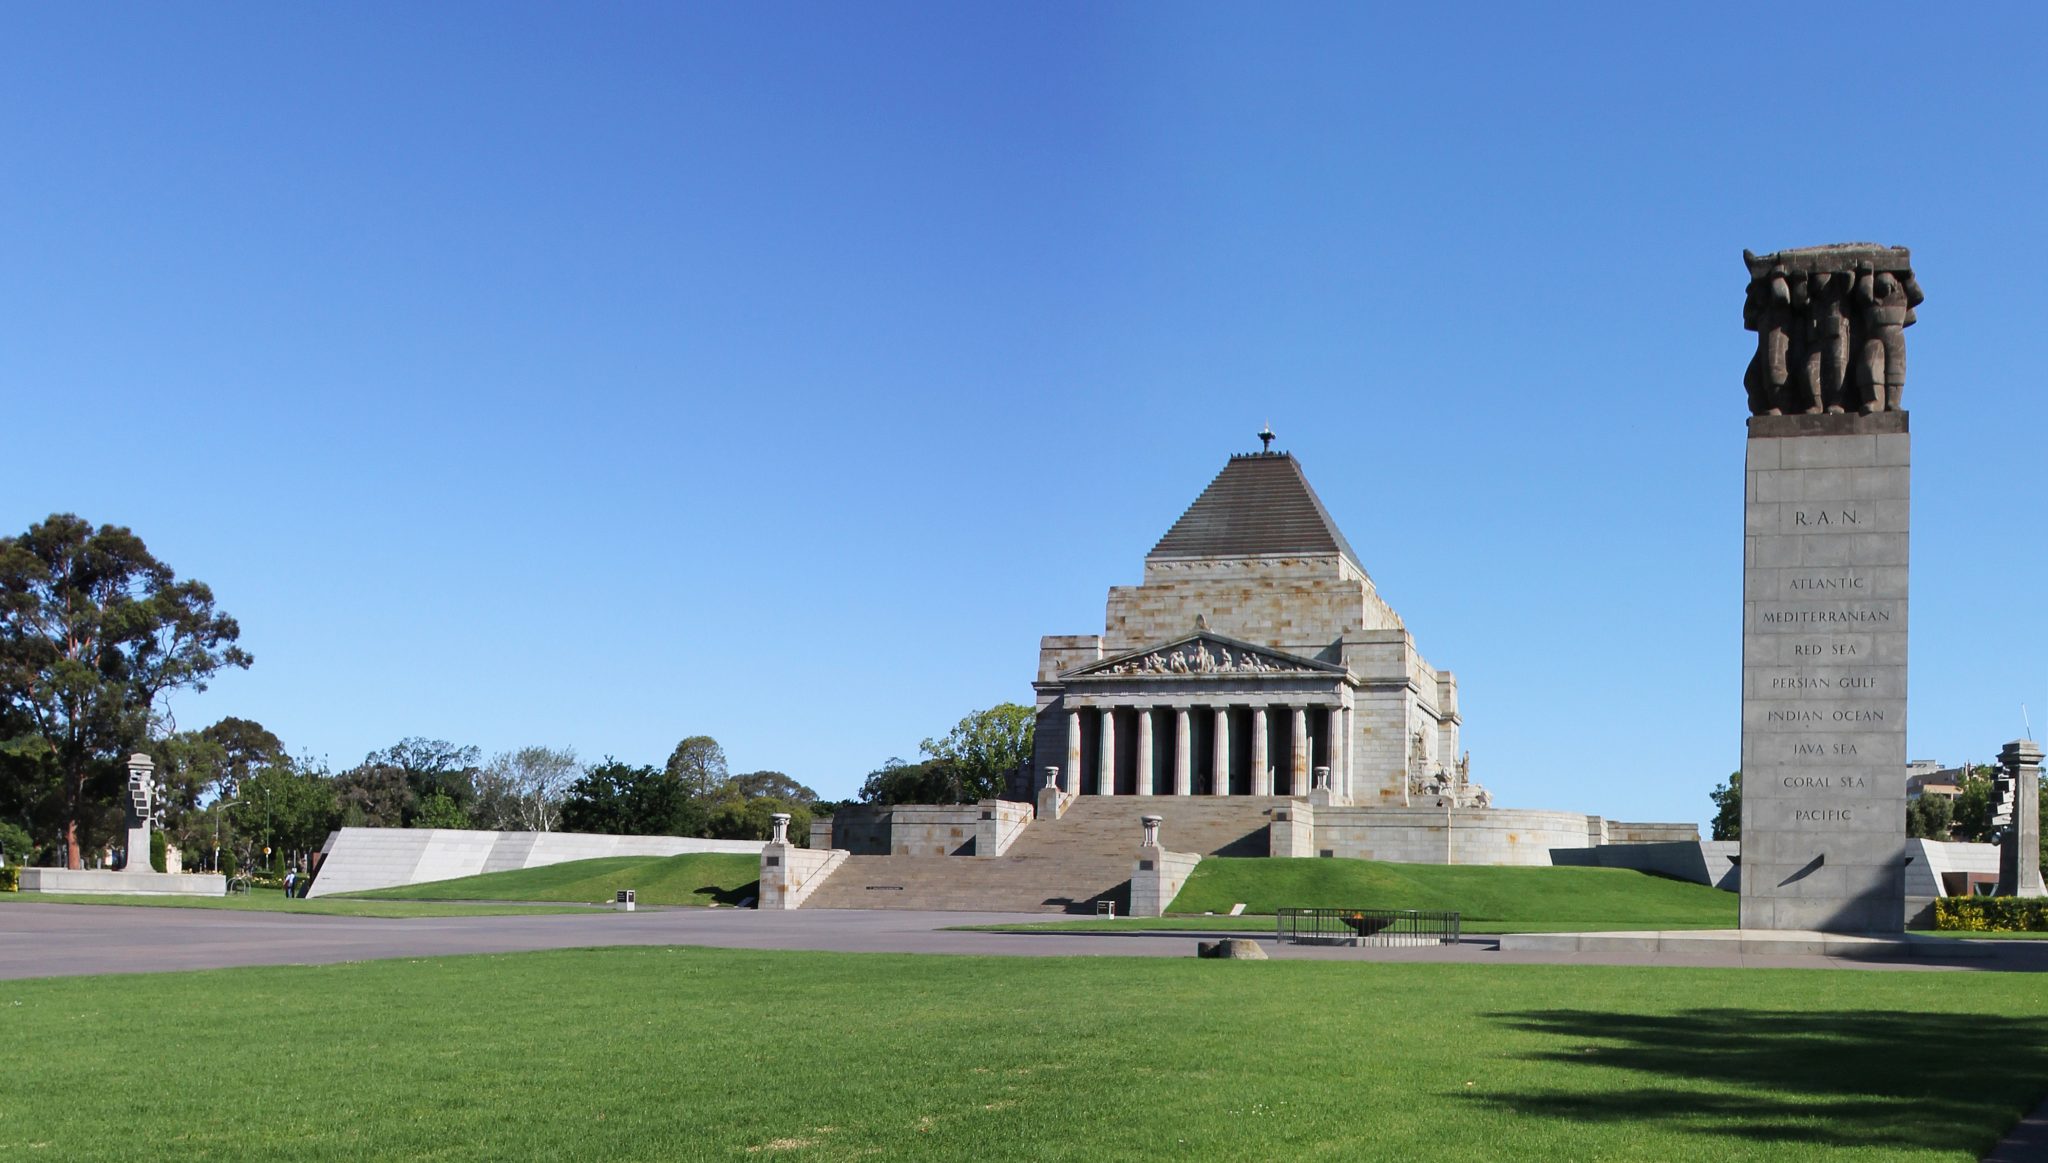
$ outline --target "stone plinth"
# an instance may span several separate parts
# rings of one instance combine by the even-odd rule
[[[1760,417],[1750,420],[1746,473],[1743,662],[1741,925],[1746,929],[1873,933],[1900,932],[1904,919],[1909,440],[1904,412]]]
[[[27,867],[20,870],[20,891],[69,894],[225,896],[226,878],[218,874],[185,873],[175,874],[145,871],[81,870]]]

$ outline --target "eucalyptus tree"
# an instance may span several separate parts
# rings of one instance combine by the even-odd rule
[[[83,835],[102,826],[118,792],[122,756],[147,740],[158,698],[175,689],[204,690],[209,679],[224,667],[248,667],[253,658],[236,644],[240,630],[234,619],[216,609],[211,589],[199,580],[180,580],[129,528],[94,525],[72,514],[57,514],[0,543],[0,699],[13,726],[1,744],[14,762],[9,769],[52,786],[67,867],[80,868]]]

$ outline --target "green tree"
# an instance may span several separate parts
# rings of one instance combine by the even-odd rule
[[[931,760],[910,764],[897,757],[893,757],[864,778],[859,794],[860,802],[875,805],[972,802],[966,787],[953,764],[943,760]]]
[[[773,832],[772,816],[777,813],[788,813],[791,817],[789,834],[793,842],[802,845],[806,842],[813,813],[808,804],[771,797],[757,797],[745,799],[725,799],[713,806],[709,813],[707,832],[712,838],[742,840],[769,840]]]
[[[417,800],[402,770],[381,765],[366,763],[335,776],[335,791],[344,826],[367,827],[402,827],[416,810]]]
[[[665,774],[671,779],[677,781],[689,797],[702,801],[715,799],[729,777],[726,758],[721,746],[710,736],[693,736],[682,739],[671,754],[665,766]]]
[[[340,809],[337,797],[337,780],[309,764],[288,762],[260,769],[241,782],[234,808],[226,813],[232,835],[239,837],[243,851],[259,850],[263,843],[297,858],[318,850],[339,821]]]
[[[683,783],[665,771],[649,766],[633,766],[608,757],[602,762],[585,770],[570,790],[562,809],[562,824],[565,830],[613,834],[702,836],[707,822],[705,804],[686,793]]]
[[[710,836],[723,839],[766,840],[772,836],[772,816],[780,811],[791,814],[790,834],[799,843],[803,843],[814,815],[811,805],[818,801],[813,790],[781,772],[758,771],[730,777],[708,808],[707,831]]]
[[[472,820],[448,795],[437,792],[423,798],[410,826],[417,828],[468,829],[472,827]]]
[[[1711,824],[1711,838],[1717,841],[1741,839],[1741,786],[1742,774],[1739,770],[1733,772],[1726,783],[1717,785],[1709,795],[1716,808],[1716,812]]]
[[[928,759],[942,763],[952,783],[950,802],[972,802],[1001,795],[1006,789],[1011,773],[1030,763],[1035,715],[1030,708],[1007,702],[965,716],[943,739],[924,739],[919,748]]]
[[[34,857],[35,846],[28,832],[18,825],[0,820],[0,861],[8,865],[20,865],[30,863]]]
[[[240,630],[234,619],[216,610],[211,589],[196,580],[180,580],[126,527],[93,525],[73,515],[57,514],[0,544],[0,699],[18,733],[4,742],[9,755],[51,785],[68,868],[81,868],[81,852],[96,830],[110,829],[123,754],[145,741],[157,698],[174,689],[204,690],[209,679],[223,667],[247,667],[253,659],[235,644]]]
[[[1953,834],[1958,841],[1989,842],[1992,838],[1992,777],[1996,769],[1992,764],[1970,766],[1957,780],[1958,793],[1952,806]]]
[[[1952,807],[1946,796],[1925,794],[1909,802],[1907,808],[1907,833],[1909,837],[1945,841],[1951,837]]]

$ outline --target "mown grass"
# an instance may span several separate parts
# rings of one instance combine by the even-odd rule
[[[49,903],[201,909],[366,917],[436,917],[567,913],[587,910],[556,905],[468,904],[437,902],[373,901],[332,898],[297,899],[284,897],[281,891],[257,889],[249,894],[220,897],[163,897],[94,894],[0,893],[0,905]]]
[[[16,1045],[64,1048],[10,1074],[0,1112],[0,1153],[61,1159],[132,1158],[141,1133],[154,1153],[181,1159],[410,1158],[1084,1160],[1188,1159],[1973,1160],[2038,1100],[2048,1075],[2048,993],[2032,975],[1120,959],[971,958],[639,948],[0,983],[0,1008]],[[129,1102],[136,1117],[110,1117],[110,1102]]]
[[[1200,862],[1167,912],[1180,914],[1227,913],[1235,902],[1245,902],[1248,912],[1271,914],[1281,907],[1345,907],[1457,911],[1469,925],[1505,924],[1523,930],[1604,927],[1619,929],[1734,928],[1738,922],[1738,896],[1718,889],[1627,870],[1568,867],[1445,866],[1339,859],[1210,858]]]
[[[608,903],[620,889],[634,889],[638,904],[685,905],[734,905],[758,893],[759,857],[745,854],[698,853],[664,857],[625,856],[577,861],[350,894],[351,898],[369,900],[485,900]]]

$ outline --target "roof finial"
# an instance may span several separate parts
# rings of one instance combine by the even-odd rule
[[[1276,434],[1271,430],[1269,423],[1264,423],[1258,435],[1262,442],[1262,453],[1270,454],[1272,441],[1276,438]]]

